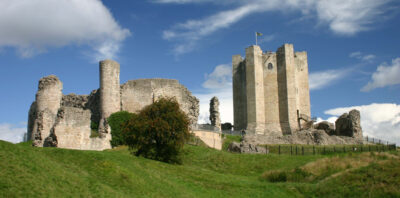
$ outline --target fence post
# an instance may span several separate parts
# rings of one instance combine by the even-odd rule
[[[278,152],[280,156],[280,144],[278,147]]]
[[[302,155],[304,155],[304,146],[302,146]]]
[[[292,144],[290,148],[291,150],[291,155],[293,155]]]
[[[298,149],[296,144],[296,156],[298,153]]]
[[[333,152],[335,153],[336,152],[335,145],[333,148]]]

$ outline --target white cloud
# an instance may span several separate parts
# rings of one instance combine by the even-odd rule
[[[376,71],[372,74],[372,78],[370,82],[361,89],[361,91],[367,92],[377,88],[380,88],[392,85],[400,84],[400,58],[397,58],[392,60],[392,64],[390,65],[386,65],[388,64],[384,63],[378,66]]]
[[[218,65],[211,74],[206,74],[206,80],[203,84],[203,87],[209,89],[223,89],[230,88],[232,85],[232,70],[230,65],[224,64],[222,65]]]
[[[177,24],[168,30],[164,30],[163,37],[164,39],[177,42],[173,50],[176,55],[187,53],[193,50],[199,40],[221,29],[229,27],[249,15],[262,12],[281,11],[285,13],[290,12],[299,12],[304,16],[316,16],[318,23],[328,25],[332,32],[341,35],[353,35],[359,32],[369,30],[373,23],[377,21],[385,12],[385,7],[391,0],[335,0],[254,0],[240,1],[236,0],[232,1],[221,1],[179,0],[158,0],[157,3],[204,3],[208,2],[213,3],[225,4],[237,5],[233,9],[221,11],[217,13],[198,20],[188,20],[184,23]]]
[[[359,32],[364,31],[370,29],[372,24],[378,20],[379,16],[381,16],[385,10],[384,11],[384,6],[392,0],[389,0],[325,0],[321,0],[316,2],[316,8],[318,16],[320,22],[329,24],[330,29],[334,32],[338,34],[349,35],[353,35]]]
[[[348,74],[350,70],[346,69],[341,69],[337,70],[330,70],[315,72],[310,73],[309,76],[309,86],[310,90],[315,90],[324,88],[333,84],[344,77]]]
[[[316,123],[319,123],[323,121],[326,121],[334,124],[338,117],[336,116],[331,116],[333,117],[329,117],[329,118],[325,120],[319,117],[317,118]]]
[[[361,124],[363,131],[363,135],[378,138],[392,142],[396,142],[400,146],[400,105],[396,104],[386,103],[377,104],[376,102],[372,104],[359,106],[345,107],[337,108],[328,110],[323,113],[334,116],[339,116],[350,111],[350,110],[355,109],[359,110],[361,115]]]
[[[26,132],[26,127],[16,126],[11,124],[5,123],[1,123],[0,126],[0,139],[3,140],[14,143],[22,142],[23,140],[24,135]]]
[[[354,58],[361,60],[365,62],[371,62],[374,58],[375,60],[376,56],[372,54],[364,54],[358,51],[356,52],[354,52],[349,55],[349,57]]]
[[[259,39],[258,44],[260,44],[267,43],[275,39],[275,35],[264,35]]]
[[[232,79],[232,75],[231,66],[226,64],[216,66],[213,72],[209,74],[206,74],[206,78],[202,88],[206,88],[206,93],[197,93],[193,94],[200,100],[200,112],[199,119],[198,123],[202,124],[206,123],[210,123],[209,118],[209,103],[212,97],[217,96],[219,100],[220,104],[219,109],[222,123],[227,122],[233,123],[233,112]]]
[[[89,46],[92,50],[93,57],[98,60],[108,58],[115,58],[116,54],[119,50],[121,43],[131,32],[127,29],[121,28],[107,8],[103,4],[100,0],[56,0],[21,0],[17,1],[13,0],[2,0],[0,3],[0,47],[14,47],[21,57],[30,57],[40,53],[46,52],[49,48],[66,46],[70,45],[83,46]]]

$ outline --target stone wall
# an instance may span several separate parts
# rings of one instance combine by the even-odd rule
[[[58,142],[58,147],[63,148],[75,149],[86,150],[102,150],[112,148],[109,142],[111,139],[111,135],[109,132],[104,138],[98,137],[91,137],[91,130],[90,126],[91,120],[91,114],[90,110],[85,110],[81,108],[69,107],[62,107],[57,118],[57,122],[54,126],[53,130]]]
[[[298,100],[297,102],[298,104],[299,113],[302,114],[306,115],[311,118],[310,101],[309,86],[308,71],[308,67],[307,52],[296,52],[295,55],[295,63],[297,68],[296,73]],[[301,121],[300,125],[302,125],[306,122],[302,120]]]
[[[277,58],[276,53],[269,52],[263,55],[263,65],[264,79],[263,83],[264,87],[265,109],[265,133],[268,134],[279,132],[281,131],[281,128],[279,116],[280,111],[279,110],[279,106],[278,83],[278,69]]]
[[[233,69],[232,67],[232,72],[233,100],[234,122],[234,128],[239,131],[247,128],[247,108],[246,85],[246,67],[245,63],[240,55],[234,55],[232,59]]]
[[[246,85],[247,107],[247,130],[250,130],[258,134],[263,134],[265,127],[265,111],[264,107],[265,103],[264,98],[263,67],[261,66],[262,62],[262,52],[260,46],[251,46],[246,49],[246,60],[245,58],[246,66]]]
[[[162,97],[174,97],[180,105],[181,109],[187,114],[190,120],[191,124],[196,124],[198,119],[199,111],[199,100],[191,94],[191,92],[187,90],[187,88],[180,84],[177,80],[165,79],[140,79],[138,80],[131,80],[127,82],[121,86],[121,104],[122,110],[134,113],[138,112],[144,107],[151,104],[159,98]]]

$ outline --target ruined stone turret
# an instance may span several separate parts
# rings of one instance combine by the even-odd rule
[[[210,107],[209,112],[210,110],[210,116],[209,118],[211,122],[211,125],[217,127],[220,131],[221,129],[221,123],[219,109],[219,102],[218,98],[214,96],[210,101]]]
[[[63,86],[61,81],[54,75],[50,75],[39,80],[38,90],[36,94],[36,100],[31,106],[29,115],[28,128],[28,139],[33,141],[34,146],[43,146],[44,140],[50,135],[50,131],[55,122],[59,108],[60,108],[62,96],[62,90]]]
[[[100,105],[101,119],[99,125],[99,132],[104,133],[108,133],[108,128],[106,119],[113,113],[117,112],[121,110],[120,87],[120,66],[117,62],[110,60],[104,60],[99,63],[100,71]]]

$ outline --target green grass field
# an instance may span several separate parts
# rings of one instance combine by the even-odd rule
[[[182,165],[168,164],[131,155],[126,147],[120,147],[112,150],[102,151],[83,151],[52,148],[39,148],[31,147],[29,143],[13,144],[0,141],[0,197],[400,197],[400,154],[396,151],[381,153],[354,153],[335,155],[309,155],[303,156],[277,155],[273,154],[267,155],[236,154],[223,151],[218,151],[200,146],[185,146],[182,156]]]

